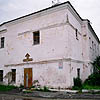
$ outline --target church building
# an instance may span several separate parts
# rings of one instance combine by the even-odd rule
[[[99,56],[99,46],[100,42],[88,19],[84,19],[80,17],[80,16],[68,0],[67,2],[55,4],[50,7],[41,10],[22,17],[5,22],[0,25],[0,84],[10,84],[18,86],[23,85],[26,87],[30,87],[34,85],[34,81],[35,83],[37,81],[40,86],[47,86],[51,88],[71,88],[73,85],[73,79],[77,77],[80,77],[83,81],[93,72],[93,68],[91,64],[96,57]]]

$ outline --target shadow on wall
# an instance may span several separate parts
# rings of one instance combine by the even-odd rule
[[[4,79],[7,79],[8,81],[8,85],[12,83],[12,72],[8,72],[4,77]]]

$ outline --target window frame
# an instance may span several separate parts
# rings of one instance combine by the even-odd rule
[[[40,31],[37,31],[33,32],[33,45],[39,45],[40,43]]]
[[[16,69],[12,69],[12,82],[14,82],[15,84],[16,80]]]

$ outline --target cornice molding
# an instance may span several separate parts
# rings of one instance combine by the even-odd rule
[[[62,26],[67,25],[71,26],[72,29],[76,30],[76,28],[70,23],[68,19],[68,15],[65,17],[67,17],[65,22],[54,24],[44,27],[39,28],[34,30],[29,30],[22,32],[18,33],[18,36],[31,33],[36,31],[39,30],[41,31],[42,30],[53,28]],[[78,34],[80,34],[81,36],[81,34],[78,30]]]
[[[77,14],[74,10],[71,5],[68,5],[67,8],[76,19],[82,26],[82,20],[79,16],[78,14],[77,16]]]
[[[40,61],[32,62],[34,61],[30,62],[23,63],[13,64],[8,64],[3,66],[6,67],[13,67],[11,66],[15,67],[19,66],[28,65],[38,64],[42,64],[53,63],[61,61],[66,62],[70,61],[69,62],[79,63],[86,64],[90,64],[91,62],[90,61],[86,61],[78,60],[71,58],[61,58],[63,59],[59,59],[47,60]]]
[[[45,10],[41,10],[33,13],[34,14],[31,14],[24,16],[21,17],[8,22],[8,23],[5,24],[8,26],[15,25],[16,24],[24,22],[30,20],[44,16],[52,13],[60,11],[66,9],[68,4],[66,3],[67,4],[56,6],[58,7],[51,7],[49,10],[49,8]]]

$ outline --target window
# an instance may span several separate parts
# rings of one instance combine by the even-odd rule
[[[0,82],[3,82],[3,70],[0,70]]]
[[[4,37],[1,37],[1,48],[4,48]]]
[[[90,49],[92,49],[91,44],[91,37],[89,37],[90,47]]]
[[[94,42],[92,40],[92,48],[94,52]]]
[[[77,77],[80,78],[80,68],[77,68]]]
[[[40,32],[38,31],[34,32],[33,33],[33,44],[36,45],[40,43]]]
[[[76,38],[78,41],[78,30],[77,29],[75,30],[76,34]]]
[[[12,82],[16,82],[16,69],[12,69]]]
[[[94,44],[94,49],[96,54],[96,44]]]

